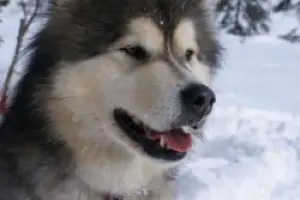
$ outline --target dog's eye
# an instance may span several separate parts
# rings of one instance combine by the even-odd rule
[[[185,57],[186,61],[190,62],[194,56],[196,56],[198,60],[202,61],[206,61],[206,58],[204,54],[202,53],[204,52],[198,52],[196,55],[196,52],[192,49],[187,49],[185,53]]]
[[[191,60],[195,53],[194,50],[190,49],[187,49],[185,53],[185,57],[188,62],[191,61]]]
[[[127,47],[121,48],[121,51],[125,52],[128,55],[136,59],[136,60],[143,61],[147,59],[148,57],[148,55],[145,49],[140,46],[131,46]]]

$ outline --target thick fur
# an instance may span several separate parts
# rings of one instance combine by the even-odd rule
[[[176,124],[184,124],[185,120],[178,94],[189,83],[198,82],[209,86],[214,72],[218,65],[220,49],[207,16],[203,0],[58,0],[51,5],[47,21],[30,46],[31,56],[25,73],[18,85],[8,113],[4,116],[0,131],[0,200],[101,200],[105,192],[124,196],[124,200],[172,200],[172,186],[164,175],[169,168],[176,166],[181,162],[164,162],[149,157],[124,134],[115,123],[112,114],[114,108],[122,107],[141,119],[150,126],[158,130],[165,130]],[[145,62],[136,61],[119,50],[125,46],[139,44],[147,50],[149,57]],[[186,49],[192,49],[196,54],[188,63],[184,59]]]

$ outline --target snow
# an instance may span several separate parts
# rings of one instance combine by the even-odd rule
[[[215,81],[219,94],[219,101],[226,104],[239,105],[243,106],[278,110],[287,112],[296,113],[300,113],[300,106],[296,103],[300,102],[300,95],[296,95],[298,90],[300,70],[296,67],[299,62],[299,58],[300,46],[285,42],[274,37],[268,36],[262,36],[255,38],[246,40],[244,44],[240,44],[237,39],[228,36],[223,39],[224,44],[226,45],[227,51],[226,59],[223,63],[224,69],[218,75]]]
[[[207,126],[206,141],[197,145],[197,147],[193,153],[189,162],[181,171],[179,178],[179,183],[180,194],[183,195],[182,200],[189,195],[189,199],[200,200],[202,199],[215,200],[222,198],[227,200],[251,200],[256,199],[261,200],[276,199],[280,200],[297,199],[300,191],[298,187],[299,183],[299,143],[300,117],[289,113],[270,111],[262,109],[257,109],[243,108],[235,106],[222,107],[218,107],[215,111],[210,122]],[[186,187],[190,187],[187,194]]]
[[[178,200],[258,200],[298,200],[300,195],[300,119],[300,94],[298,88],[300,84],[300,58],[299,54],[300,48],[299,44],[293,44],[277,39],[277,35],[288,31],[287,27],[294,27],[295,20],[287,17],[283,18],[276,14],[271,34],[248,39],[241,42],[238,38],[221,34],[221,39],[227,50],[223,62],[223,67],[215,77],[214,87],[217,92],[217,105],[206,126],[205,141],[195,140],[194,149],[185,165],[180,169],[177,184]],[[0,33],[6,41],[0,48],[0,82],[1,84],[14,49],[18,20],[20,15],[16,7],[11,6],[1,14],[4,18],[4,22],[0,26]]]

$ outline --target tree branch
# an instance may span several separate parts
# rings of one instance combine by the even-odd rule
[[[19,4],[23,13],[23,18],[21,19],[20,20],[17,38],[17,43],[15,49],[10,66],[9,67],[6,75],[4,84],[3,85],[1,98],[0,105],[0,112],[5,112],[7,103],[6,100],[8,95],[7,94],[12,77],[13,74],[15,70],[15,68],[19,60],[21,50],[24,40],[26,34],[27,34],[28,30],[36,17],[38,13],[38,10],[40,6],[40,0],[27,0],[30,2],[26,2],[26,0],[22,0]],[[30,7],[32,6],[33,3],[34,9],[31,13],[31,11]]]

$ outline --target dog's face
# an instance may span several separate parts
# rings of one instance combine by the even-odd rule
[[[127,0],[119,5],[120,9],[113,8],[117,1],[93,0],[81,2],[81,10],[76,10],[71,5],[76,0],[70,0],[65,4],[70,4],[69,23],[70,31],[80,29],[88,35],[81,35],[77,32],[81,38],[73,42],[76,47],[78,58],[71,58],[66,47],[62,47],[61,53],[66,59],[62,59],[53,79],[54,88],[51,95],[56,97],[55,103],[51,102],[52,119],[59,128],[61,135],[71,141],[75,138],[92,141],[108,148],[113,145],[118,145],[118,150],[125,151],[154,160],[173,162],[180,160],[185,156],[192,144],[191,136],[185,127],[192,127],[202,122],[210,112],[215,101],[215,94],[210,88],[213,70],[216,66],[218,49],[216,42],[203,14],[203,6],[200,0],[175,1],[159,0]],[[90,16],[75,16],[80,12],[84,12],[84,6],[89,7]]]

